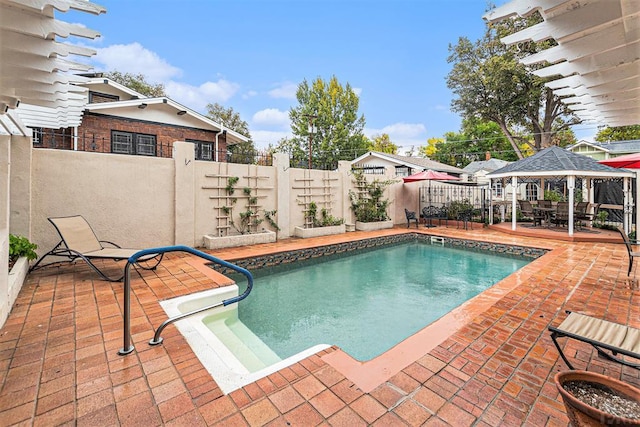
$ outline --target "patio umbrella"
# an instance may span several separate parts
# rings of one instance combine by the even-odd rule
[[[616,168],[640,169],[640,153],[633,153],[631,154],[625,155],[613,158],[598,161],[598,163],[610,166]]]
[[[411,182],[427,180],[459,180],[460,178],[453,176],[443,172],[439,172],[431,170],[426,170],[419,172],[403,178],[404,183]]]

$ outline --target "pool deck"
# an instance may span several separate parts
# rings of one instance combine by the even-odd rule
[[[494,426],[498,425],[567,426],[568,420],[552,377],[565,367],[550,339],[547,326],[560,324],[566,310],[578,311],[640,328],[640,291],[632,289],[626,275],[628,260],[625,246],[615,242],[615,234],[601,233],[601,239],[586,241],[564,241],[552,237],[559,232],[540,230],[537,236],[524,236],[493,229],[465,230],[451,227],[421,228],[417,232],[443,236],[547,248],[550,252],[498,284],[492,292],[467,303],[463,309],[425,330],[419,340],[385,362],[383,367],[358,363],[344,367],[345,355],[335,346],[225,396],[173,325],[163,331],[164,345],[149,347],[154,328],[167,318],[158,301],[224,285],[224,278],[210,275],[190,254],[171,254],[156,271],[132,272],[132,338],[136,351],[124,357],[116,354],[123,345],[122,314],[122,283],[102,282],[84,263],[48,268],[30,274],[5,325],[0,330],[0,426],[11,425],[145,425],[305,426],[314,425],[357,426],[452,425]],[[311,239],[289,239],[270,244],[210,251],[215,256],[228,260],[409,231],[403,227],[374,232],[354,232]],[[580,370],[586,368],[640,386],[640,371],[601,359],[590,346],[570,340],[564,350]],[[120,270],[124,264],[113,264],[113,271]]]

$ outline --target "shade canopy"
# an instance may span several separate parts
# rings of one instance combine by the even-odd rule
[[[612,158],[606,159],[598,161],[599,163],[610,166],[616,168],[640,169],[640,153],[634,153]]]
[[[444,181],[451,180],[459,180],[460,178],[453,176],[443,172],[439,172],[431,170],[426,170],[411,175],[403,178],[404,183],[419,181],[428,180],[440,180]]]

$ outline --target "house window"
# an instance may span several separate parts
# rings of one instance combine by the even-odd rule
[[[526,183],[526,192],[525,196],[526,200],[532,201],[533,200],[538,200],[538,187],[536,184],[532,183],[528,183],[527,185]]]
[[[195,158],[196,160],[200,160],[211,161],[215,160],[214,155],[214,148],[213,150],[214,143],[207,141],[202,141],[187,139],[188,142],[192,142],[194,144]]]
[[[32,128],[32,142],[34,146],[41,146],[43,143],[43,129],[41,128]]]
[[[150,156],[156,156],[156,136],[152,135],[140,134],[128,132],[116,131],[112,131],[111,144],[111,152],[119,154],[128,154]]]
[[[501,181],[494,181],[492,184],[492,193],[493,197],[498,198],[503,198],[503,186]]]

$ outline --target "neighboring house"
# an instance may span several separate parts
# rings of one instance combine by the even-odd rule
[[[414,173],[429,169],[440,172],[444,172],[459,177],[465,172],[462,169],[425,158],[419,157],[411,157],[373,151],[370,151],[351,161],[352,167],[362,168],[365,173],[383,173],[384,168],[390,166],[395,166],[396,176],[408,176]]]
[[[79,88],[84,89],[85,103],[80,124],[76,127],[59,128],[41,121],[40,109],[28,105],[18,108],[17,112],[25,124],[33,129],[33,144],[35,148],[50,148],[148,156],[172,157],[172,145],[174,141],[185,141],[194,143],[196,159],[223,162],[227,160],[227,147],[248,140],[245,136],[228,129],[206,117],[166,97],[147,97],[114,81],[107,78],[98,73],[83,75],[89,79],[77,84]]]
[[[567,150],[577,154],[581,154],[592,158],[596,160],[602,160],[617,157],[628,154],[636,153],[640,153],[640,140],[636,139],[636,140],[619,141],[600,143],[594,142],[590,142],[582,140],[572,146],[566,148]]]
[[[510,162],[504,160],[492,158],[488,151],[486,154],[486,160],[480,161],[474,161],[462,169],[467,176],[469,181],[474,182],[479,185],[487,185],[491,184],[491,180],[485,176],[494,171],[502,168],[509,164]],[[493,199],[502,199],[504,196],[504,189],[501,181],[495,180],[492,185]]]

